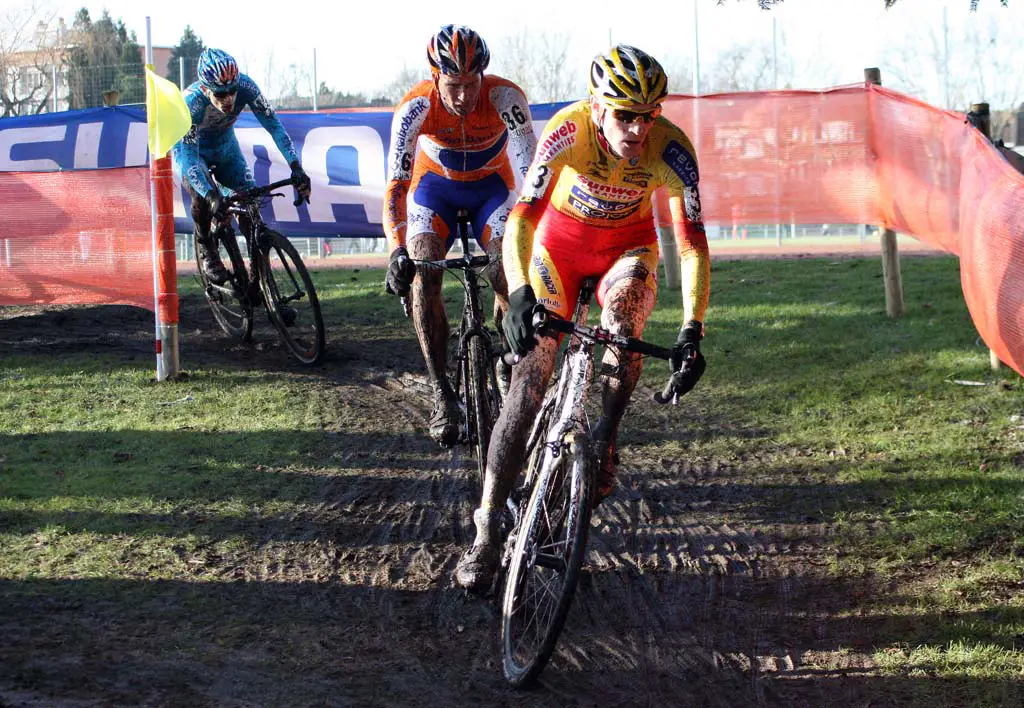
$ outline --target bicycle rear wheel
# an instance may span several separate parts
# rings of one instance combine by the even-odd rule
[[[540,673],[550,658],[570,608],[582,565],[591,514],[593,487],[592,479],[593,461],[589,437],[581,431],[576,431],[569,446],[563,446],[557,457],[548,456],[517,529],[514,549],[506,578],[503,598],[501,635],[504,675],[511,685],[518,688],[530,684]]]
[[[482,491],[485,474],[487,452],[492,430],[498,415],[500,396],[498,392],[496,375],[490,353],[482,336],[474,336],[469,338],[467,376],[465,387],[467,398],[467,414],[469,419],[470,435],[475,442],[480,490]]]
[[[223,331],[229,335],[248,342],[251,338],[253,323],[253,304],[248,294],[250,290],[249,276],[234,233],[229,230],[230,238],[216,238],[221,257],[232,277],[224,284],[211,283],[205,273],[198,244],[194,234],[194,248],[200,282],[215,319]]]
[[[258,239],[261,256],[258,260],[259,281],[268,315],[280,334],[282,340],[292,355],[304,364],[312,365],[319,362],[325,350],[325,330],[319,302],[314,284],[298,253],[290,241],[277,232],[266,229]]]

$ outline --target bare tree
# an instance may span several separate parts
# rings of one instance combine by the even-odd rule
[[[776,86],[776,72],[779,87],[793,84],[794,63],[788,53],[779,51],[774,58],[771,42],[754,42],[734,45],[718,56],[710,71],[709,90],[713,92],[756,91],[773,90]]]
[[[380,93],[380,97],[388,100],[392,105],[396,105],[408,92],[417,82],[430,76],[429,69],[425,66],[418,71],[407,66],[403,66],[403,68],[394,78]]]
[[[36,2],[30,2],[7,10],[0,17],[0,110],[1,117],[43,113],[49,108],[54,89],[51,77],[54,67],[60,67],[64,61],[64,39],[57,36],[57,27],[54,22],[55,12]]]
[[[495,72],[518,84],[531,102],[550,102],[567,100],[582,96],[586,90],[586,77],[574,76],[567,64],[570,47],[570,36],[565,33],[550,34],[544,31],[522,29],[518,34],[503,38],[499,52],[492,52],[492,65]]]
[[[669,93],[692,94],[694,89],[693,82],[693,73],[692,62],[686,59],[674,56],[670,56],[661,62],[668,79],[668,87]]]
[[[975,22],[952,28],[946,37],[938,25],[921,26],[909,32],[900,46],[889,50],[885,56],[883,79],[886,84],[934,105],[966,111],[973,102],[986,102],[990,104],[992,119],[991,126],[993,138],[1000,138],[1012,119],[1012,113],[1024,98],[1024,78],[1019,71],[1019,55],[1024,46],[1013,27],[993,19],[986,24]]]

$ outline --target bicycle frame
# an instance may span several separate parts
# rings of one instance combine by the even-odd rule
[[[232,261],[232,277],[228,283],[216,284],[201,275],[214,316],[224,331],[248,341],[251,335],[253,308],[262,305],[289,352],[305,365],[319,363],[326,345],[322,315],[315,286],[299,254],[286,238],[269,228],[262,219],[261,208],[266,199],[278,196],[273,190],[293,185],[292,179],[287,179],[264,186],[239,191],[228,197],[225,216],[219,219],[215,234]],[[244,237],[248,258],[247,265],[238,244],[237,233]],[[237,230],[232,228],[232,220],[237,224]],[[295,305],[303,303],[300,311]]]
[[[480,293],[483,287],[480,282],[484,280],[475,268],[491,263],[489,256],[471,256],[468,235],[468,224],[465,213],[460,209],[457,219],[457,233],[462,247],[463,257],[454,260],[457,268],[463,271],[465,294],[459,340],[459,364],[454,387],[457,396],[461,386],[466,384],[465,380],[469,348],[469,342],[472,337],[480,337],[485,347],[490,366],[494,370],[494,350],[491,336],[485,325]]]
[[[545,401],[544,407],[560,405],[557,417],[549,423],[546,431],[540,429],[544,416],[538,414],[538,424],[528,437],[527,450],[539,435],[546,435],[545,445],[546,451],[542,469],[548,469],[551,458],[561,453],[571,433],[578,428],[584,429],[589,438],[590,427],[586,420],[584,406],[594,367],[596,343],[578,338],[571,338],[564,353],[558,380],[549,401]],[[584,326],[589,310],[589,304],[594,290],[586,283],[581,289],[572,321]]]
[[[255,281],[256,265],[262,253],[261,248],[265,248],[269,245],[260,241],[267,228],[261,212],[261,202],[253,200],[254,201],[246,201],[241,205],[233,204],[226,210],[233,216],[239,232],[245,239],[247,252],[249,257],[250,289],[256,285]],[[273,190],[293,185],[290,179],[266,185],[267,186],[257,189],[268,194]],[[248,221],[248,229],[244,225],[239,216],[245,216]]]

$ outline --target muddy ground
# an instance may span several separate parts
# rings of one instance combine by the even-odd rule
[[[685,443],[697,433],[675,412],[649,402],[656,380],[643,380],[631,414],[645,426],[625,432],[619,490],[598,510],[593,522],[584,576],[556,654],[535,689],[516,692],[505,686],[500,667],[497,600],[472,597],[452,585],[451,573],[460,551],[470,541],[474,462],[469,451],[442,451],[423,434],[429,412],[413,335],[368,347],[331,332],[330,357],[313,373],[291,364],[267,327],[257,331],[258,347],[236,346],[216,330],[203,302],[186,295],[181,318],[189,368],[273,369],[303,377],[332,445],[310,464],[318,478],[303,516],[259,518],[250,528],[219,530],[249,539],[234,556],[193,553],[194,575],[173,580],[0,580],[0,706],[712,706],[908,706],[912,680],[881,677],[869,657],[872,647],[895,641],[891,625],[861,615],[860,598],[888,592],[865,581],[828,577],[829,527],[818,518],[764,511],[759,499],[774,485],[792,485],[795,494],[828,496],[829,478],[801,479],[765,458],[707,460],[661,457],[666,441]],[[151,312],[125,307],[0,310],[0,340],[17,352],[112,351],[143,361],[151,358]],[[710,419],[704,435],[729,422]],[[194,519],[171,520],[185,532]]]

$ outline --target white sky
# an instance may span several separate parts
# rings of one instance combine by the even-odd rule
[[[453,21],[471,26],[487,40],[496,66],[502,39],[526,30],[569,36],[570,70],[584,76],[592,55],[609,47],[610,41],[631,43],[649,52],[667,67],[690,65],[694,54],[694,1],[698,2],[701,74],[713,64],[716,54],[740,42],[771,42],[773,16],[780,36],[780,54],[787,53],[796,65],[795,88],[815,88],[862,81],[864,67],[881,66],[885,83],[885,47],[902,43],[910,33],[930,24],[941,34],[944,5],[951,33],[970,22],[988,22],[994,17],[1014,28],[1024,26],[1024,0],[1011,0],[1009,9],[1000,7],[999,0],[981,0],[978,13],[968,13],[969,0],[900,0],[894,9],[885,11],[882,0],[787,0],[771,11],[760,11],[755,0],[730,0],[722,7],[713,0],[591,0],[563,4],[546,0],[520,0],[508,3],[479,0],[445,0],[436,4],[422,0],[338,1],[307,0],[296,4],[182,0],[147,4],[144,0],[47,0],[69,24],[78,8],[86,6],[95,20],[106,9],[137,33],[140,43],[145,43],[147,14],[151,19],[153,45],[175,46],[186,24],[191,26],[207,45],[219,47],[234,55],[258,83],[266,80],[267,57],[272,53],[275,64],[312,63],[313,47],[317,56],[317,77],[335,90],[372,94],[375,89],[389,84],[404,67],[425,68],[425,48],[430,35],[441,25]],[[21,4],[24,0],[0,0],[0,5]]]

